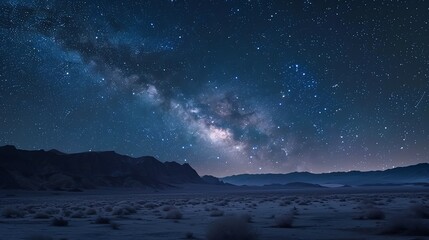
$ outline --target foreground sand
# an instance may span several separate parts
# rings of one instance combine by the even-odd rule
[[[58,239],[207,239],[207,230],[214,221],[223,222],[224,218],[231,215],[240,216],[257,239],[401,239],[428,239],[429,223],[428,207],[429,203],[429,189],[414,187],[311,189],[302,189],[292,190],[230,187],[222,188],[198,186],[185,186],[178,189],[161,191],[156,193],[150,191],[134,190],[110,191],[106,190],[88,191],[77,193],[51,192],[0,192],[0,239],[29,239],[33,240]],[[61,217],[66,221],[67,226],[59,226],[62,222],[53,220]],[[214,231],[223,231],[222,226],[218,226]]]

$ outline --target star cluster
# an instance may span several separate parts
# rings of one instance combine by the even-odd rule
[[[194,1],[190,0],[148,1],[56,1],[8,0],[0,3],[0,145],[13,144],[26,149],[54,148],[67,152],[112,150],[132,156],[153,155],[164,161],[189,162],[199,173],[220,176],[243,173],[306,171],[317,172],[382,169],[429,161],[429,31],[429,4],[423,1],[256,1]]]

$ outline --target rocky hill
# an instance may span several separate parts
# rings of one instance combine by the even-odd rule
[[[188,164],[179,164],[175,162],[161,162],[153,157],[144,157],[134,158],[116,153],[112,151],[102,152],[88,152],[68,154],[55,150],[46,151],[42,150],[36,151],[19,150],[12,146],[4,146],[0,148],[0,189],[20,189],[43,190],[49,189],[74,191],[75,190],[102,187],[144,187],[159,188],[182,183],[205,183],[193,168]]]

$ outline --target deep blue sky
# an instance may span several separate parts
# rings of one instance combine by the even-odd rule
[[[112,150],[132,156],[153,155],[163,161],[189,162],[200,174],[220,176],[247,172],[252,173],[303,171],[319,172],[382,169],[429,161],[429,3],[424,1],[202,1],[6,1],[0,2],[0,145],[12,144],[25,149],[57,149],[68,152]]]

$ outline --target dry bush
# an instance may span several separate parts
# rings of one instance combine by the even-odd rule
[[[98,216],[95,220],[95,224],[110,224],[110,219],[106,217]]]
[[[67,209],[63,209],[62,214],[62,215],[66,217],[70,217],[71,216],[73,212]]]
[[[53,240],[53,238],[48,236],[42,235],[34,235],[30,236],[24,239],[29,240]]]
[[[43,211],[46,211],[44,212],[50,215],[58,214],[60,213],[60,209],[51,207],[47,208]]]
[[[144,205],[144,208],[149,209],[153,209],[159,207],[157,204],[153,203],[148,203]]]
[[[239,216],[241,217],[241,218],[248,223],[252,223],[253,222],[252,220],[252,216],[250,214],[246,213]]]
[[[367,210],[366,210],[364,214],[358,217],[357,219],[362,220],[380,220],[385,219],[385,214],[381,209],[375,208],[371,208]]]
[[[2,210],[2,216],[6,218],[21,218],[25,216],[25,212],[20,209],[13,207],[7,207]]]
[[[170,205],[166,205],[168,206],[164,206],[162,209],[162,211],[165,211],[166,212],[171,210],[176,208],[175,207]]]
[[[183,216],[181,212],[177,209],[172,209],[166,212],[168,213],[165,214],[165,218],[168,219],[182,219]]]
[[[93,215],[97,214],[97,211],[93,208],[88,208],[87,210],[86,208],[85,214],[88,215]]]
[[[381,234],[388,235],[398,235],[421,236],[429,236],[429,224],[422,221],[423,220],[417,219],[404,219],[403,217],[399,218],[400,217],[396,218],[393,218],[382,227]]]
[[[122,206],[114,207],[112,213],[112,215],[121,216],[129,215],[133,214],[137,212],[135,208],[131,206],[127,206],[123,205]]]
[[[372,209],[367,210],[365,214],[365,218],[367,219],[374,220],[380,220],[385,218],[385,216],[384,212],[380,209],[376,208],[372,208]]]
[[[196,238],[192,232],[187,232],[185,235],[185,239],[196,239]]]
[[[204,209],[206,211],[211,211],[218,210],[218,208],[213,206],[205,206]]]
[[[226,216],[228,217],[223,217],[215,221],[209,225],[208,229],[206,234],[207,240],[257,240],[257,235],[255,231],[249,223],[248,223],[242,218],[238,216]]]
[[[219,217],[224,215],[224,212],[222,210],[216,209],[214,211],[213,209],[210,213],[210,216],[213,217]]]
[[[227,206],[229,204],[229,200],[225,200],[227,199],[224,200],[216,203],[214,203],[214,205],[219,206]]]
[[[119,224],[115,222],[111,222],[110,225],[111,228],[115,230],[118,230],[120,225]]]
[[[34,217],[36,219],[48,219],[52,216],[48,214],[43,212],[39,212],[35,214]]]
[[[429,219],[429,207],[420,204],[418,205],[413,205],[410,210],[412,211],[413,215],[419,218],[428,219]]]
[[[53,226],[57,226],[61,227],[68,226],[68,220],[64,219],[61,217],[54,217],[56,218],[52,219],[51,224]]]
[[[291,228],[293,224],[294,219],[294,215],[291,213],[287,214],[286,214],[279,216],[275,217],[275,227],[284,228]]]
[[[80,210],[76,212],[75,212],[70,215],[71,218],[82,218],[86,215],[81,211]]]
[[[283,201],[282,200],[279,204],[279,206],[287,206],[291,204],[292,204],[292,202],[287,200]]]

